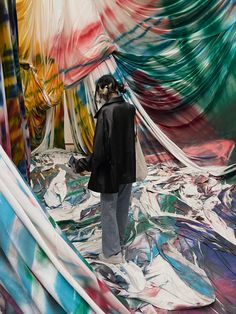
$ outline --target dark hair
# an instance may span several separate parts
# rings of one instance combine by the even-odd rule
[[[96,84],[95,97],[95,101],[97,97],[97,95],[100,89],[106,93],[106,94],[110,94],[117,91],[117,90],[121,93],[125,93],[126,91],[124,87],[124,84],[118,82],[113,76],[108,74],[109,75],[104,75],[101,77],[99,79]]]

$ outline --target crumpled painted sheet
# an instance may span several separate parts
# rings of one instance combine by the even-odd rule
[[[208,174],[177,167],[149,165],[149,174],[145,182],[133,184],[133,192],[132,205],[130,211],[124,251],[127,262],[119,266],[109,265],[98,261],[97,256],[101,251],[101,232],[99,194],[89,191],[86,187],[89,179],[89,175],[82,176],[73,174],[64,164],[68,161],[70,154],[56,150],[37,155],[33,158],[31,176],[33,189],[44,203],[49,213],[58,223],[69,239],[91,265],[99,277],[103,278],[113,292],[126,300],[132,310],[138,313],[167,313],[170,309],[177,313],[211,313],[236,313],[236,243],[235,230],[236,214],[235,210],[236,192],[235,186],[223,182]],[[53,182],[59,184],[57,191]],[[48,192],[52,197],[48,199]]]
[[[7,313],[27,314],[36,313],[44,314],[49,313],[98,313],[102,314],[107,313],[113,314],[118,313],[128,314],[129,312],[110,291],[101,280],[97,278],[95,273],[89,265],[80,254],[70,243],[52,218],[45,212],[4,151],[0,145],[0,312]]]
[[[43,83],[42,87],[50,100],[61,101],[60,95],[61,83],[57,73],[59,73],[66,89],[66,94],[63,100],[69,108],[71,127],[76,148],[83,153],[91,152],[94,126],[93,112],[97,109],[94,103],[94,82],[101,74],[111,73],[126,84],[130,92],[128,97],[138,110],[142,135],[141,142],[146,154],[154,163],[168,160],[174,157],[184,165],[192,168],[216,166],[227,166],[235,164],[236,160],[235,142],[236,138],[236,126],[234,117],[236,96],[236,11],[235,0],[213,0],[209,1],[195,0],[142,0],[43,0],[39,1],[27,0],[17,0],[17,10],[19,25],[19,50],[20,58],[36,68]],[[40,89],[35,90],[29,83],[30,73],[23,76],[23,83],[28,88],[25,94],[26,103],[36,110],[43,105],[37,99],[41,100]],[[47,129],[42,150],[53,147],[53,119],[51,109],[47,114]],[[58,116],[55,130],[58,131],[60,117]],[[231,167],[226,170],[231,173],[236,167]],[[35,93],[35,104],[31,101]],[[223,168],[219,173],[227,172]],[[36,129],[32,134],[39,134]],[[38,142],[43,139],[39,137]]]
[[[27,179],[29,170],[30,155],[29,140],[29,132],[27,124],[22,89],[22,85],[19,72],[20,70],[18,55],[17,21],[15,9],[15,4],[14,0],[1,0],[0,3],[0,143],[9,156],[14,162],[24,177]]]

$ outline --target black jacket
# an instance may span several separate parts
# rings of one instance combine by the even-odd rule
[[[77,167],[81,170],[87,170],[91,171],[91,175],[88,188],[94,191],[102,193],[114,193],[118,192],[119,186],[121,184],[133,183],[136,179],[135,154],[135,135],[134,124],[135,110],[134,106],[128,103],[120,96],[112,98],[112,99],[101,107],[96,114],[97,121],[94,138],[93,147],[93,154],[85,158],[79,159]]]

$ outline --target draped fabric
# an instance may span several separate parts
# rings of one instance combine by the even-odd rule
[[[40,12],[40,2],[36,1],[18,1],[17,6],[18,25],[20,34],[19,39],[19,52],[21,68],[21,76],[23,84],[26,110],[30,133],[30,143],[33,150],[41,144],[43,137],[46,143],[46,147],[64,147],[64,127],[63,92],[63,83],[59,75],[58,64],[52,56],[49,37],[60,31],[60,24],[56,17],[57,11],[50,1],[45,3],[45,12]],[[55,23],[51,23],[52,19],[48,14],[53,9],[53,19],[55,19]],[[58,30],[55,26],[59,27]]]
[[[53,219],[45,213],[30,189],[21,177],[0,145],[0,262],[0,304],[5,313],[108,313],[118,313],[129,314],[128,310],[118,301],[101,280],[97,278],[89,265],[74,247],[72,247]]]
[[[218,0],[204,1],[130,0],[64,1],[46,1],[18,0],[17,5],[20,39],[20,58],[36,67],[43,66],[43,71],[48,75],[46,80],[52,80],[53,76],[48,69],[49,63],[57,68],[66,89],[65,100],[70,112],[70,119],[75,143],[78,148],[85,152],[91,151],[91,144],[94,122],[91,114],[94,110],[91,78],[97,79],[99,67],[108,70],[103,72],[119,72],[119,78],[127,84],[130,91],[129,100],[140,108],[140,120],[144,134],[142,142],[148,160],[154,162],[168,160],[174,157],[184,164],[195,168],[202,167],[220,167],[233,165],[236,159],[235,148],[235,137],[236,132],[234,110],[236,98],[236,68],[235,64],[236,42],[236,11],[234,1],[230,0],[224,1]],[[235,166],[219,169],[218,174],[234,171]],[[85,122],[76,121],[75,112],[85,118]],[[60,93],[59,85],[54,84],[53,91]],[[112,69],[106,65],[112,56]],[[84,90],[88,91],[85,98],[83,96]],[[34,92],[29,88],[29,93]],[[33,126],[37,129],[37,123]]]
[[[25,110],[22,92],[22,87],[19,72],[18,47],[17,36],[17,23],[14,0],[4,0],[0,2],[0,143],[9,156],[17,166],[21,173],[26,179],[28,178],[30,153],[29,146],[29,134],[26,119]]]
[[[194,146],[187,147],[182,150],[154,123],[150,117],[144,110],[137,97],[127,83],[126,84],[127,94],[124,96],[126,100],[132,103],[136,106],[139,124],[139,134],[143,149],[146,155],[146,161],[152,163],[161,162],[170,163],[173,156],[187,166],[193,169],[201,170],[200,166],[204,165],[205,170],[215,175],[221,175],[224,170],[231,171],[231,167],[227,168],[221,167],[226,161],[226,155],[232,151],[232,141],[224,141],[225,152],[222,147],[222,141],[218,140],[213,143],[209,144],[212,151],[208,152],[209,156],[205,156],[206,161],[204,163],[204,157],[201,163],[197,164],[195,160],[199,160],[198,155],[192,160],[187,156],[191,149],[197,154],[204,156],[207,152],[207,143],[198,149]],[[80,108],[88,108],[90,119],[87,124],[85,119],[83,123],[70,123],[74,134],[80,134],[81,130],[88,128],[92,124],[93,120],[92,116],[98,108],[94,100],[95,83],[100,76],[107,73],[111,73],[120,81],[124,81],[124,77],[121,70],[117,66],[113,56],[102,63],[85,78],[81,84],[73,88],[73,92],[77,99],[76,104],[80,103]],[[87,152],[84,137],[80,136],[80,145],[76,144],[77,149]],[[75,122],[75,114],[76,110],[70,105],[69,114]],[[66,89],[66,94],[72,90],[70,89]],[[87,132],[87,135],[93,134],[91,131],[91,133]]]
[[[123,24],[125,29],[122,36],[116,27],[107,27],[108,32],[119,46],[119,52],[115,53],[118,65],[141,104],[147,113],[166,135],[194,161],[200,165],[221,165],[235,162],[235,151],[233,151],[235,144],[235,131],[234,118],[231,114],[236,102],[235,92],[236,74],[235,54],[236,32],[236,14],[234,1],[149,1],[149,7],[142,2],[142,6],[131,5],[136,1],[117,1],[113,12],[119,10],[126,14],[130,14],[138,24],[128,28],[124,18],[118,21]],[[104,21],[111,26],[109,22],[111,16],[102,12]],[[107,0],[106,7],[110,6]]]
[[[46,124],[50,123],[51,143],[48,143],[47,147],[53,146],[64,147],[64,124],[63,126],[64,113],[62,99],[63,85],[60,79],[58,81],[58,72],[55,67],[55,64],[50,64],[47,66],[42,65],[42,60],[40,60],[37,65],[37,70],[28,63],[22,63],[21,72],[21,77],[23,82],[26,111],[28,120],[30,135],[30,140],[31,148],[34,149],[39,146],[43,137],[47,138],[47,131]],[[44,72],[46,67],[46,73]]]

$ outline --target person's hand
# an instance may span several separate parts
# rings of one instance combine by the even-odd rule
[[[73,170],[73,172],[81,174],[84,170],[85,170],[83,166],[83,162],[82,162],[84,159],[85,158],[77,159],[73,156],[71,156],[68,162],[68,166]]]
[[[72,167],[73,172],[76,172],[76,158],[73,156],[71,156],[68,162],[68,165],[71,169]]]

